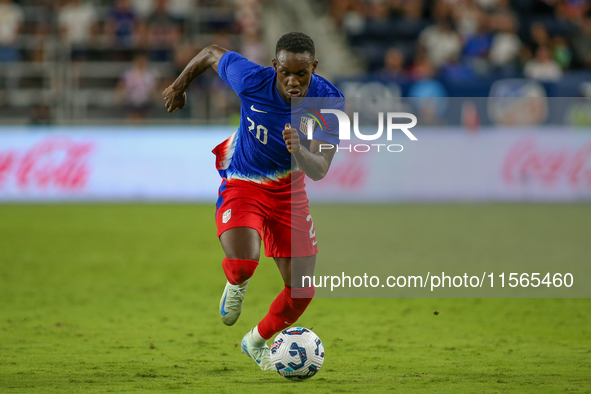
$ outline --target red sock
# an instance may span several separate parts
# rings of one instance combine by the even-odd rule
[[[276,298],[271,305],[268,313],[258,325],[258,330],[261,336],[265,339],[270,339],[276,333],[288,327],[297,321],[297,320],[304,312],[314,296],[315,291],[314,287],[299,288],[293,289],[286,285],[284,289]],[[292,298],[292,290],[295,296],[304,298]]]
[[[227,279],[231,284],[236,285],[244,283],[247,280],[253,275],[255,270],[258,265],[258,262],[254,260],[232,259],[224,258],[222,265]]]

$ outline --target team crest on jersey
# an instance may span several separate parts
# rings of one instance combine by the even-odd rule
[[[302,117],[301,120],[299,129],[304,135],[308,135],[308,131],[309,129],[314,130],[316,126],[316,123],[314,119],[307,117]]]
[[[231,218],[231,209],[229,209],[223,213],[222,221],[225,225]]]

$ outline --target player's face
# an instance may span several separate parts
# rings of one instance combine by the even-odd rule
[[[283,50],[277,54],[276,59],[273,59],[273,65],[277,75],[277,87],[279,95],[290,105],[292,97],[305,97],[308,91],[312,75],[315,71],[318,63],[309,53],[294,53]]]

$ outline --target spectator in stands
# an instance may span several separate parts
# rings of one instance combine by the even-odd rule
[[[384,1],[371,1],[366,4],[366,14],[370,21],[385,21],[389,19],[389,15],[388,8]]]
[[[149,25],[146,19],[138,19],[136,23],[134,33],[132,36],[132,46],[135,50],[139,50],[144,51],[147,53],[149,49],[149,40],[150,36]]]
[[[384,66],[379,73],[380,77],[388,79],[400,79],[405,77],[406,73],[404,69],[405,61],[404,52],[403,54],[402,50],[396,47],[390,47],[386,52],[384,59]]]
[[[492,35],[489,27],[490,23],[488,15],[480,14],[477,29],[475,33],[467,37],[466,37],[463,49],[463,55],[471,62],[477,59],[482,59],[487,58],[492,44],[493,35]]]
[[[32,30],[31,46],[29,53],[29,59],[34,62],[41,62],[55,58],[57,43],[57,37],[55,37],[54,25],[56,20],[56,7],[52,0],[36,0],[36,6],[35,17],[36,23]]]
[[[500,5],[502,5],[502,0],[476,0],[477,3],[480,8],[486,11],[492,11],[496,10],[499,6]],[[554,0],[549,0],[552,1]]]
[[[88,47],[94,34],[96,33],[98,16],[93,6],[88,2],[83,2],[80,0],[71,0],[59,10],[58,17],[58,23],[62,39],[64,43],[72,47],[72,57],[77,59],[86,57]]]
[[[538,48],[535,58],[527,63],[524,68],[524,75],[528,78],[535,79],[544,82],[554,82],[559,80],[562,76],[562,70],[558,64],[552,59],[550,49],[547,47],[543,46]]]
[[[550,38],[546,28],[544,24],[539,22],[535,22],[530,27],[530,35],[528,45],[533,53],[537,53],[538,48],[543,47],[548,47],[550,44]]]
[[[113,8],[109,11],[105,26],[105,30],[110,42],[118,48],[131,48],[133,35],[136,26],[137,18],[132,6],[130,0],[117,0]]]
[[[473,35],[477,32],[482,13],[477,5],[475,0],[468,0],[468,1],[457,4],[453,9],[452,15],[460,34],[464,39]]]
[[[187,19],[191,15],[195,8],[197,0],[169,0],[166,6],[168,13],[175,18],[181,20]],[[132,6],[137,16],[141,19],[148,19],[154,12],[156,8],[156,0],[132,0]]]
[[[433,0],[429,8],[430,8],[428,15],[424,16],[428,19],[436,22],[447,19],[452,21],[454,14],[454,10],[458,3],[454,1],[438,0]],[[457,31],[457,26],[455,25],[456,29]]]
[[[172,60],[174,46],[180,39],[182,31],[180,22],[169,14],[167,7],[169,0],[156,0],[156,8],[148,20],[149,32],[150,60],[155,61],[167,61]]]
[[[178,20],[184,20],[190,17],[195,7],[196,0],[170,0],[167,6],[169,14],[174,18]]]
[[[520,49],[516,61],[516,66],[517,70],[523,72],[525,65],[533,59],[533,54],[531,50],[527,45],[523,44],[522,45]]]
[[[399,2],[402,3],[404,13],[402,14],[405,19],[417,20],[421,19],[424,9],[424,0],[405,0]]]
[[[345,17],[347,13],[350,9],[354,0],[329,0],[330,8],[329,12],[332,19],[337,27],[342,28]]]
[[[150,109],[154,97],[158,96],[159,88],[158,90],[159,77],[158,73],[150,68],[147,54],[140,53],[135,56],[131,69],[127,70],[122,77],[116,89],[117,97],[124,103],[127,110],[129,120],[138,122],[146,118]]]
[[[491,48],[489,55],[489,59],[494,69],[498,71],[513,71],[515,62],[519,54],[520,49],[522,45],[521,41],[517,33],[517,23],[513,15],[506,13],[500,13],[492,17],[493,28],[497,31],[493,36]]]
[[[577,62],[582,66],[591,69],[591,17],[587,17],[582,21],[581,29],[578,33],[574,38],[573,43],[574,51]]]
[[[52,0],[34,0],[35,8],[35,16],[34,18],[36,23],[46,25],[52,25],[49,30],[54,33],[53,29],[53,25],[56,21],[57,13],[60,3]]]
[[[14,3],[13,0],[0,0],[0,62],[7,62],[18,61],[20,58],[20,54],[16,42],[20,32],[24,18],[24,14],[20,6]]]
[[[560,67],[564,70],[568,69],[570,65],[572,58],[572,53],[570,48],[565,37],[561,36],[556,36],[551,40],[552,44],[551,50],[552,54],[552,57]]]
[[[569,20],[573,22],[580,22],[584,15],[591,10],[591,3],[587,0],[565,0],[557,2],[555,14],[556,18],[560,20]]]
[[[155,6],[155,0],[132,0],[133,9],[137,16],[141,19],[147,19],[154,12]]]
[[[51,25],[46,23],[41,22],[35,27],[34,34],[31,39],[31,45],[29,53],[29,61],[40,63],[49,60],[55,56],[56,41],[51,33]]]
[[[457,57],[461,51],[462,47],[462,42],[460,36],[456,31],[451,20],[447,18],[443,18],[438,20],[436,24],[428,27],[423,30],[419,37],[419,43],[426,51],[427,56],[432,65],[438,68],[453,58]]]
[[[240,52],[244,57],[253,62],[259,64],[264,64],[268,62],[266,51],[261,39],[260,33],[255,30],[248,30],[243,32],[241,36],[241,48]]]
[[[474,64],[470,65],[463,61],[459,58],[451,58],[448,63],[442,66],[440,70],[440,75],[447,80],[463,81],[468,82],[474,80],[476,76],[475,69]]]
[[[337,26],[341,28],[347,33],[353,35],[360,34],[363,30],[365,26],[365,20],[366,18],[363,4],[357,0],[331,0],[331,12]]]
[[[412,66],[410,68],[409,73],[412,80],[419,80],[427,78],[431,78],[435,73],[434,67],[430,62],[427,56],[425,49],[420,47],[416,53]]]

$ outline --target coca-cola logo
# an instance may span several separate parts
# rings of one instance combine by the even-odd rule
[[[0,190],[12,183],[21,190],[48,190],[77,191],[81,190],[87,185],[90,175],[89,159],[94,147],[94,142],[77,142],[65,137],[49,137],[38,142],[28,149],[24,150],[12,149],[0,150]]]
[[[350,154],[346,155],[344,159],[339,160],[335,159],[325,178],[320,182],[313,183],[314,189],[321,190],[335,190],[335,188],[339,190],[362,190],[366,183],[370,175],[369,158],[369,153],[363,153],[353,152]]]
[[[568,147],[542,146],[533,138],[527,138],[516,143],[509,151],[503,163],[502,170],[502,178],[507,185],[538,185],[550,188],[563,184],[575,188],[584,188],[591,189],[591,141],[577,148]]]

